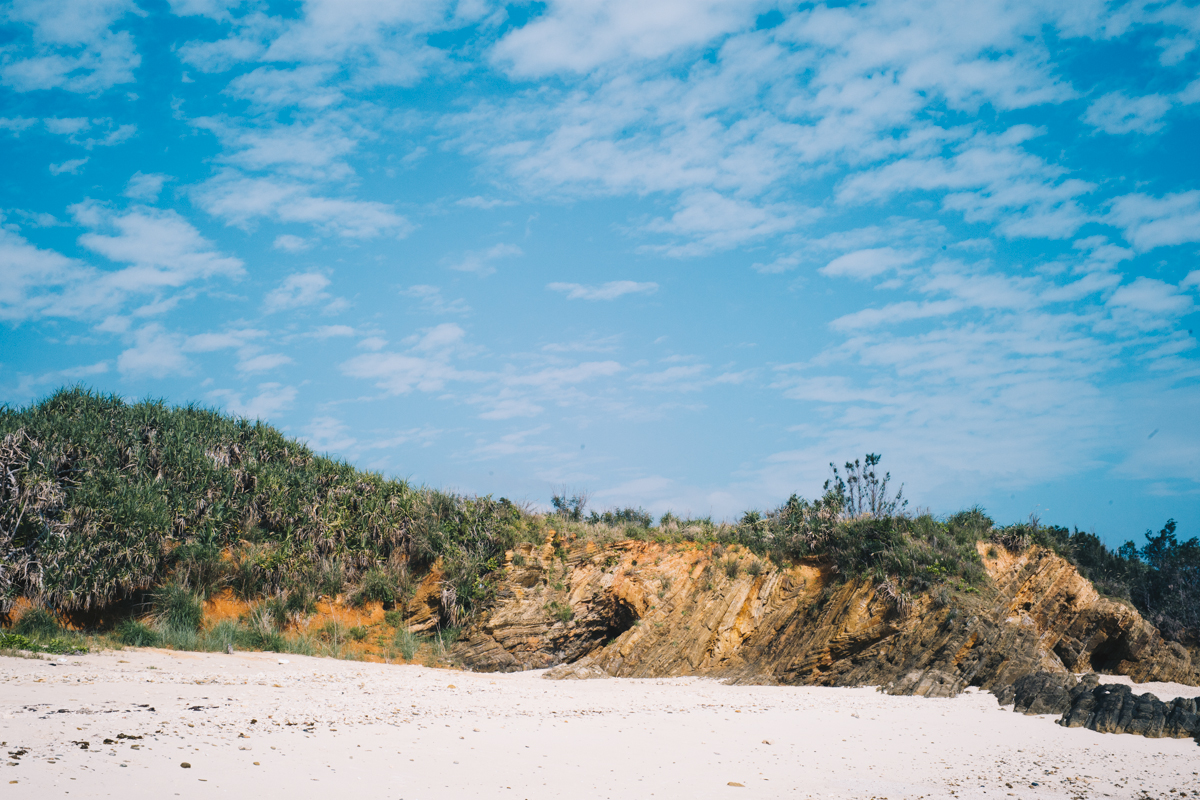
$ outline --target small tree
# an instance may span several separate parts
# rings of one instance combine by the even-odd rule
[[[880,478],[875,470],[881,459],[881,454],[867,454],[863,462],[857,460],[844,463],[845,479],[834,464],[830,464],[833,476],[823,484],[827,496],[831,493],[840,500],[844,514],[850,517],[868,516],[877,519],[901,515],[909,502],[903,498],[903,484],[894,497],[888,495],[889,472]]]
[[[560,493],[556,492],[552,497],[552,505],[557,515],[571,521],[577,522],[582,521],[589,498],[587,491],[581,491],[568,495],[568,491],[564,488]]]

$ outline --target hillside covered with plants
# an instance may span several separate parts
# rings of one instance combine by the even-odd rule
[[[334,594],[350,587],[364,599],[391,602],[414,571],[422,571],[440,556],[445,564],[447,599],[454,613],[465,614],[480,598],[480,577],[496,567],[496,560],[523,532],[531,519],[507,501],[456,496],[393,481],[317,454],[268,425],[193,406],[174,408],[160,402],[128,403],[74,387],[25,409],[0,409],[0,611],[8,610],[20,596],[62,613],[98,611],[173,585],[203,597],[226,586],[243,598],[282,595],[300,609],[320,593]]]
[[[490,603],[503,570],[504,554],[520,542],[544,543],[551,528],[563,537],[609,542],[632,538],[721,548],[739,544],[777,566],[818,558],[844,579],[869,578],[905,604],[918,593],[972,591],[987,581],[976,543],[1018,551],[1039,544],[1067,557],[1106,594],[1128,600],[1172,638],[1195,642],[1200,628],[1200,546],[1195,538],[1179,542],[1173,521],[1139,547],[1131,542],[1113,552],[1091,534],[1028,522],[999,528],[978,508],[944,518],[909,514],[901,492],[891,493],[876,454],[834,469],[821,497],[811,502],[794,495],[775,510],[746,512],[735,524],[665,515],[657,522],[640,508],[588,512],[586,495],[555,496],[553,513],[541,514],[502,499],[453,495],[386,478],[319,455],[270,426],[195,406],[171,407],[159,401],[134,403],[72,387],[25,408],[0,408],[0,616],[30,605],[15,621],[22,637],[53,637],[59,623],[120,625],[126,643],[223,649],[226,644],[282,650],[284,630],[315,610],[318,600],[402,609],[435,562],[439,564],[438,627],[453,629]],[[221,633],[204,621],[203,600],[229,595],[254,608],[249,618]],[[401,609],[389,614],[398,642],[405,636]]]

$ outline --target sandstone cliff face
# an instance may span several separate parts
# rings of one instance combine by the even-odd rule
[[[855,579],[841,583],[816,559],[781,571],[739,547],[721,553],[712,546],[666,545],[629,541],[602,546],[553,541],[541,548],[526,545],[508,554],[507,577],[495,603],[464,636],[453,653],[469,669],[506,671],[572,665],[548,674],[569,677],[600,675],[639,677],[706,675],[738,682],[825,685],[881,685],[891,693],[950,696],[972,685],[987,688],[1003,687],[1030,673],[1106,672],[1129,675],[1136,681],[1160,680],[1200,685],[1200,673],[1188,650],[1164,640],[1133,608],[1102,598],[1065,560],[1037,547],[1019,556],[981,545],[981,555],[994,585],[983,590],[933,592],[909,600],[886,586]],[[421,606],[432,611],[432,591]]]

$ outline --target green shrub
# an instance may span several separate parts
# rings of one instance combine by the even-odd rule
[[[317,593],[331,599],[342,593],[346,580],[345,568],[341,560],[329,559],[321,562],[316,578],[315,584]]]
[[[310,614],[316,612],[316,598],[311,587],[301,584],[292,586],[283,597],[283,608],[288,615],[297,615]],[[280,620],[279,625],[283,626],[284,622]]]
[[[219,592],[227,582],[229,570],[221,555],[221,548],[216,544],[214,534],[210,530],[201,541],[184,544],[172,551],[171,556],[175,563],[173,580],[205,599]]]
[[[270,575],[274,574],[278,560],[278,554],[269,548],[255,545],[237,553],[229,567],[227,579],[236,596],[246,600],[252,600],[266,593],[271,587]]]
[[[322,641],[339,647],[344,641],[347,635],[347,629],[342,623],[336,620],[330,620],[323,625],[317,632],[317,638]]]
[[[396,633],[394,642],[405,661],[412,661],[416,655],[420,646],[421,642],[420,638],[405,628],[399,628]]]
[[[0,631],[0,650],[28,650],[32,651],[34,647],[33,643],[24,635]]]
[[[739,575],[741,567],[740,560],[735,556],[731,556],[723,562],[723,569],[727,577],[731,580],[735,580]]]
[[[350,638],[357,642],[362,642],[368,637],[368,630],[365,626],[352,626],[348,631],[348,634]]]
[[[118,625],[115,632],[119,641],[124,645],[136,647],[155,647],[160,645],[160,637],[157,632],[143,622],[133,619],[125,619]]]
[[[600,524],[613,527],[631,527],[635,530],[644,530],[653,527],[653,518],[650,513],[641,508],[626,507],[617,509],[612,509],[601,512],[592,511],[588,519],[591,524],[595,525]]]
[[[574,612],[570,605],[556,600],[552,600],[544,606],[544,609],[549,616],[564,624],[570,621],[574,617]]]
[[[199,633],[195,628],[177,627],[166,625],[160,625],[155,627],[159,637],[159,646],[169,649],[184,651],[196,651],[201,650],[201,638]]]
[[[439,630],[435,637],[436,642],[443,658],[451,646],[461,638],[463,628],[459,626],[447,626]]]
[[[397,600],[396,581],[386,570],[378,566],[374,566],[365,572],[360,579],[357,589],[350,598],[353,604],[360,606],[370,602],[377,602],[385,604],[392,604]]]
[[[51,638],[57,636],[62,630],[55,615],[50,611],[41,607],[34,607],[29,609],[18,619],[13,627],[14,632],[25,637],[36,638]]]
[[[63,655],[88,653],[88,648],[79,636],[72,635],[47,639],[40,639],[32,640],[21,634],[0,632],[0,651],[11,651],[22,650],[37,653],[46,653]]]
[[[203,617],[203,606],[199,598],[187,588],[179,584],[171,583],[160,588],[152,595],[152,604],[155,620],[161,629],[170,629],[174,632],[187,631],[197,632]]]

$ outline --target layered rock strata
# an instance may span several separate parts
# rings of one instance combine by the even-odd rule
[[[506,576],[494,603],[465,634],[452,653],[469,669],[503,671],[571,665],[570,676],[601,674],[632,677],[703,675],[737,682],[824,685],[878,685],[892,693],[950,697],[968,686],[999,689],[1037,671],[1059,676],[1090,671],[1129,675],[1135,680],[1200,684],[1193,653],[1165,640],[1129,606],[1103,598],[1068,562],[1039,547],[1018,555],[980,543],[980,553],[991,580],[983,589],[945,584],[911,598],[886,582],[877,585],[860,579],[839,581],[829,565],[815,558],[781,570],[741,548],[620,541],[604,545],[563,541],[553,537],[543,546],[524,545],[508,554]],[[428,618],[435,597],[428,590],[421,605]]]

